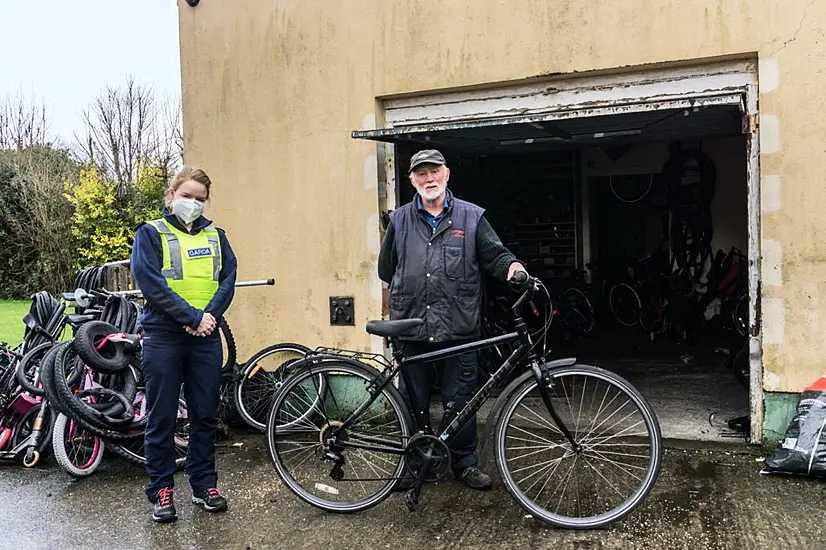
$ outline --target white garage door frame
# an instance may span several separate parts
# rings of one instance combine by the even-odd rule
[[[738,105],[743,115],[743,132],[747,137],[747,149],[749,298],[752,305],[749,316],[751,443],[761,443],[763,428],[762,343],[760,328],[760,189],[757,60],[734,60],[675,67],[630,69],[621,73],[572,76],[512,84],[493,85],[478,89],[419,94],[402,97],[379,98],[385,127],[354,131],[352,137],[386,142],[378,144],[379,172],[379,204],[382,212],[395,209],[398,196],[396,182],[405,173],[396,164],[394,143],[407,136],[455,129],[536,123],[567,119],[672,109],[690,110],[714,105]]]

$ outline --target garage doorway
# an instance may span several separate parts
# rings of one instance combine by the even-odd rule
[[[758,302],[759,242],[756,80],[753,63],[742,61],[620,75],[582,77],[469,92],[455,92],[384,101],[386,128],[353,132],[354,137],[379,140],[385,172],[380,190],[380,208],[385,212],[412,199],[413,191],[404,174],[411,155],[420,148],[440,148],[451,167],[450,188],[457,196],[486,207],[486,216],[507,246],[553,291],[556,315],[552,332],[552,357],[571,355],[625,375],[655,406],[666,438],[701,440],[741,439],[746,426],[750,442],[761,441],[762,403],[759,312],[747,306]],[[497,304],[507,300],[507,289],[493,280],[486,285],[489,318],[498,321]]]

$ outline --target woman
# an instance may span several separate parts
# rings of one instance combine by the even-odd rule
[[[211,189],[211,179],[200,169],[184,168],[174,176],[167,190],[162,218],[142,224],[137,228],[131,256],[132,274],[146,301],[141,321],[143,329],[142,356],[148,412],[145,440],[146,471],[149,477],[146,494],[153,506],[153,521],[168,522],[177,519],[173,498],[175,463],[174,437],[181,384],[183,383],[191,431],[185,468],[193,493],[192,501],[212,512],[227,510],[227,501],[217,489],[217,475],[215,465],[216,411],[218,403],[222,360],[222,346],[217,325],[233,298],[237,267],[237,261],[224,232],[216,228],[202,214]]]

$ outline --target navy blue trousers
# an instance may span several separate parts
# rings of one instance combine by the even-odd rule
[[[399,389],[411,410],[424,411],[431,429],[434,433],[439,426],[430,423],[429,406],[432,389],[438,376],[444,406],[453,400],[456,414],[460,411],[473,396],[477,388],[477,352],[473,351],[444,359],[433,363],[411,364],[403,367],[410,381],[415,395],[415,403],[408,390],[404,376],[399,376]],[[462,470],[468,467],[477,465],[478,461],[475,451],[478,445],[476,416],[473,416],[466,426],[450,440],[449,447],[451,454],[451,466],[456,470]],[[411,356],[457,345],[464,342],[452,342],[433,344],[406,341],[403,344],[404,356]],[[423,430],[424,426],[416,426]]]
[[[145,489],[149,502],[155,502],[159,489],[174,486],[175,461],[176,455],[174,440],[181,387],[183,382],[190,432],[186,463],[186,472],[193,491],[217,487],[217,474],[215,465],[216,413],[219,399],[222,358],[222,345],[218,330],[207,337],[197,337],[184,333],[157,331],[143,334],[142,358],[148,414],[145,437],[146,471],[150,481]]]

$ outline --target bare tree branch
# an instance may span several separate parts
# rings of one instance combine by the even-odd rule
[[[42,101],[28,100],[21,94],[9,95],[0,100],[0,150],[13,149],[21,150],[36,145],[46,144],[49,139],[47,120],[47,111],[45,105]]]
[[[83,114],[86,136],[77,139],[80,156],[84,161],[93,163],[98,169],[116,182],[118,195],[124,196],[130,193],[140,164],[147,162],[157,166],[170,173],[181,164],[183,143],[180,125],[180,99],[167,97],[159,102],[152,88],[138,83],[130,76],[124,85],[118,88],[107,86]]]

